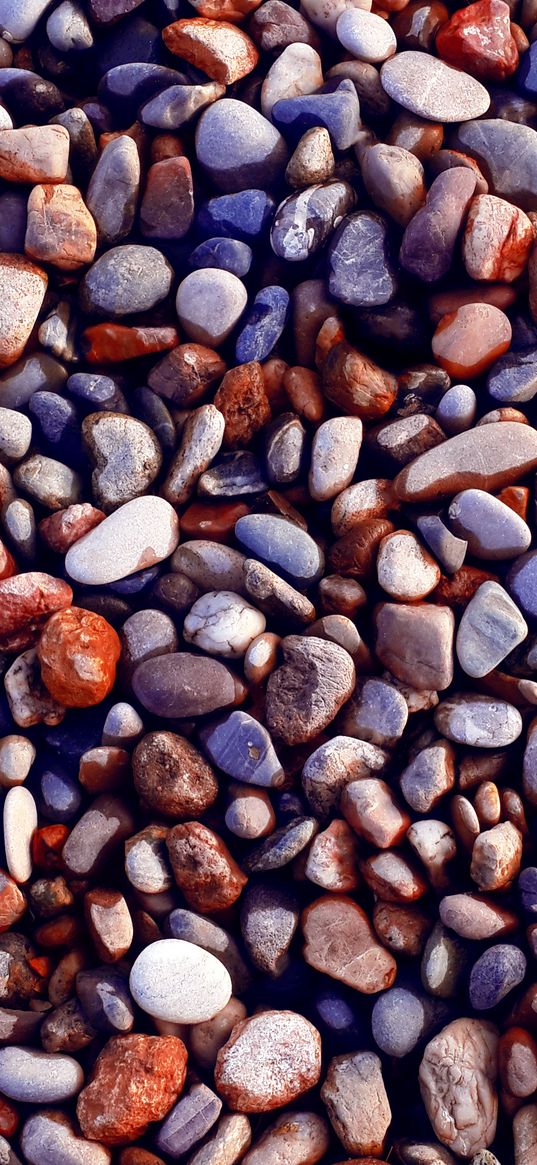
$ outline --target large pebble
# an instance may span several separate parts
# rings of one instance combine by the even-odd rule
[[[308,482],[311,497],[317,501],[327,501],[340,494],[351,482],[355,472],[361,447],[363,427],[360,419],[356,417],[335,417],[321,424],[315,434],[312,444],[310,469]]]
[[[290,1114],[283,1114],[271,1123],[244,1159],[244,1165],[275,1165],[282,1153],[287,1165],[313,1165],[323,1158],[329,1147],[329,1130],[326,1122],[322,1117],[311,1111],[295,1111]]]
[[[397,475],[394,485],[398,498],[411,503],[447,498],[463,489],[474,488],[493,491],[514,483],[537,466],[537,434],[531,427],[512,422],[497,422],[477,427],[468,432],[461,433],[417,457]]]
[[[173,553],[179,540],[179,523],[173,507],[162,498],[147,495],[128,502],[121,506],[102,523],[72,545],[66,555],[65,564],[68,575],[79,582],[91,585],[104,585],[126,577],[145,568],[162,561]]]
[[[107,251],[96,261],[84,277],[80,289],[81,303],[86,312],[115,318],[151,309],[168,295],[172,284],[173,270],[161,252],[152,247],[135,244],[126,244]]]
[[[383,87],[392,99],[414,114],[432,121],[451,122],[463,122],[480,117],[487,111],[490,101],[488,90],[470,75],[452,67],[432,55],[411,50],[399,53],[384,63],[381,72],[381,80]]]
[[[332,721],[340,708],[352,692],[355,682],[355,669],[350,655],[338,645],[317,638],[294,635],[285,638],[282,642],[284,662],[269,678],[266,695],[266,719],[269,730],[279,736],[288,744],[297,744],[312,739]]]
[[[182,1089],[186,1074],[187,1051],[181,1040],[174,1036],[153,1036],[135,1033],[112,1038],[99,1053],[91,1074],[77,1100],[77,1118],[85,1137],[112,1145],[133,1141],[145,1134],[150,1123],[161,1120],[167,1113]]]
[[[3,836],[7,867],[14,880],[19,883],[26,883],[32,874],[31,841],[38,824],[36,803],[30,791],[23,786],[17,786],[8,790],[5,800],[3,812]]]
[[[146,709],[162,717],[182,718],[203,715],[237,702],[237,696],[242,690],[240,683],[225,665],[211,658],[185,652],[164,655],[146,660],[139,665],[133,676],[133,689],[137,697]]]
[[[455,534],[467,541],[470,553],[476,558],[494,561],[514,558],[527,550],[531,542],[531,532],[526,522],[505,503],[481,489],[467,489],[457,494],[449,506],[448,516],[450,525]]]
[[[267,730],[252,716],[241,710],[235,710],[201,730],[200,737],[202,745],[213,763],[234,779],[250,784],[269,787],[281,785],[284,780],[284,773]]]
[[[2,35],[7,42],[23,42],[31,35],[40,19],[51,4],[51,0],[1,0],[0,7],[0,27]]]
[[[215,1075],[216,1086],[225,1103],[234,1111],[249,1112],[266,1112],[292,1102],[318,1082],[321,1069],[321,1041],[317,1029],[300,1014],[287,1010],[274,1011],[268,1010],[238,1023],[233,1030],[231,1037],[218,1054]]]
[[[318,52],[309,45],[298,42],[287,46],[271,66],[266,74],[261,91],[261,111],[264,117],[270,118],[273,106],[281,98],[315,92],[323,83],[322,63]]]
[[[374,1052],[363,1050],[336,1056],[331,1060],[326,1078],[321,1090],[321,1096],[327,1108],[328,1114],[335,1131],[348,1153],[378,1157],[382,1154],[386,1136],[391,1120],[391,1110],[383,1079],[381,1061]]]
[[[107,514],[136,497],[148,492],[159,471],[162,460],[161,448],[152,430],[140,420],[115,413],[99,412],[86,417],[82,426],[82,435],[91,460],[95,467],[92,474],[92,492],[96,504]]]
[[[197,343],[218,347],[224,342],[242,315],[247,303],[247,293],[243,284],[232,272],[210,268],[202,268],[191,273],[180,283],[176,298],[176,307],[179,320],[188,336]]]
[[[380,603],[375,612],[376,640],[376,653],[381,662],[396,678],[418,690],[442,690],[451,684],[453,677],[453,643],[455,626],[453,613],[448,607],[424,604]]]
[[[537,192],[537,132],[531,126],[499,118],[487,118],[459,126],[454,136],[454,147],[474,156],[486,173],[492,192],[526,210],[533,209]]]
[[[495,1137],[498,1105],[494,1084],[497,1070],[497,1030],[492,1024],[473,1019],[460,1018],[449,1024],[427,1045],[419,1071],[420,1090],[437,1138],[459,1155],[467,1157],[490,1145]]]
[[[131,992],[138,1005],[153,1017],[175,1023],[193,1024],[210,1019],[227,1004],[231,996],[232,989],[230,976],[223,963],[201,947],[179,939],[163,939],[149,945],[139,954],[132,967],[129,983]]]
[[[520,948],[509,944],[497,944],[485,951],[475,962],[470,973],[469,994],[471,1005],[477,1011],[489,1010],[498,1005],[506,995],[522,982],[526,972],[527,960]]]
[[[409,223],[404,234],[399,257],[402,266],[412,275],[427,283],[434,282],[444,277],[450,270],[459,233],[475,189],[476,179],[471,170],[461,167],[440,173],[430,186],[425,206],[419,209]]]
[[[119,136],[105,145],[93,172],[87,191],[87,206],[95,221],[100,242],[108,246],[118,242],[131,232],[134,221],[140,183],[140,161],[137,147],[133,139],[126,134]]]
[[[48,277],[43,269],[27,260],[22,255],[0,254],[0,367],[5,367],[14,363],[22,354],[38,315],[47,289]],[[3,399],[4,404],[9,405],[11,401]]]
[[[242,657],[253,639],[264,631],[266,623],[264,615],[249,604],[241,596],[228,591],[211,591],[200,597],[192,606],[185,619],[183,626],[183,636],[185,641],[211,654],[232,658]]]
[[[51,1110],[42,1113],[38,1112],[30,1115],[24,1124],[21,1135],[21,1146],[26,1159],[32,1165],[110,1165],[111,1157],[109,1150],[94,1141],[85,1140],[77,1135],[69,1121],[61,1111]]]
[[[397,289],[397,280],[388,248],[387,226],[385,220],[375,213],[361,210],[345,217],[330,243],[328,259],[328,282],[330,293],[336,300],[358,307],[371,307],[385,304],[393,298]]]
[[[367,995],[376,993],[391,986],[398,970],[393,955],[380,944],[363,909],[348,897],[325,895],[309,905],[302,915],[302,928],[305,940],[304,958],[315,970],[342,982],[359,992]]]
[[[271,123],[253,108],[244,102],[233,99],[225,98],[213,104],[202,115],[196,131],[196,153],[198,161],[218,188],[231,192],[243,191],[246,187],[271,187],[284,171],[289,155],[284,139]]]
[[[485,748],[497,748],[511,744],[518,738],[522,730],[522,718],[517,708],[505,701],[478,694],[460,693],[449,697],[439,705],[435,713],[435,723],[438,730],[450,740],[470,747]]]
[[[52,1055],[38,1050],[14,1046],[0,1048],[0,1089],[4,1095],[20,1102],[38,1104],[52,1104],[66,1100],[78,1092],[84,1080],[84,1074],[78,1062],[71,1057],[62,1055]]]
[[[397,46],[396,35],[388,22],[380,17],[363,9],[350,7],[339,16],[336,27],[337,38],[343,46],[353,57],[359,60],[375,63],[384,61],[395,53]]]
[[[485,581],[478,589],[463,612],[457,633],[456,646],[458,661],[467,675],[477,678],[487,675],[528,635],[528,627],[519,610],[501,585],[493,581]]]
[[[324,562],[322,551],[312,537],[294,523],[283,517],[266,514],[250,514],[240,518],[235,525],[235,536],[251,556],[265,561],[268,565],[285,574],[289,580],[299,587],[307,587],[318,580],[322,571]]]

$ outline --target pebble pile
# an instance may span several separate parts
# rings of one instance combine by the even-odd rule
[[[264,0],[0,0],[0,1096],[0,1165],[522,1165],[537,1165],[537,133],[537,0]]]

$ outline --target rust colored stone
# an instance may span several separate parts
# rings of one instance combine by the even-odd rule
[[[15,1133],[19,1124],[20,1116],[13,1104],[3,1097],[0,1100],[0,1134],[8,1138],[12,1137]]]
[[[307,368],[299,366],[288,367],[283,378],[283,386],[293,409],[298,415],[313,423],[320,421],[325,416],[325,403],[320,385],[320,379],[318,374]]]
[[[498,577],[490,572],[468,565],[464,565],[450,576],[442,576],[439,583],[431,597],[432,601],[462,611],[467,605],[483,582],[490,581],[498,581]]]
[[[250,444],[255,434],[270,421],[271,413],[269,401],[266,393],[262,368],[258,362],[254,361],[229,369],[214,397],[214,403],[225,418],[224,446],[230,449],[242,448]]]
[[[153,811],[166,816],[191,818],[205,812],[214,802],[218,793],[218,783],[211,766],[191,742],[175,733],[164,731],[156,731],[145,735],[133,752],[133,777],[135,789],[143,804]]]
[[[32,836],[31,847],[32,861],[35,866],[47,872],[52,872],[62,867],[62,851],[70,831],[66,825],[56,824],[37,829]]]
[[[52,696],[66,707],[88,707],[101,702],[111,690],[115,681],[116,665],[120,655],[121,647],[117,633],[103,617],[78,607],[71,607],[67,611],[58,612],[49,619],[41,636],[38,646],[38,654],[43,682]]]
[[[69,607],[73,596],[72,590],[68,583],[41,572],[29,572],[5,578],[0,582],[0,650],[9,636],[23,632],[28,633],[40,628],[46,619],[54,612]]]
[[[201,502],[195,501],[181,514],[181,529],[183,539],[207,539],[211,541],[227,543],[233,534],[236,521],[250,512],[249,507],[243,502]]]
[[[192,821],[170,829],[167,839],[168,853],[177,885],[191,908],[204,914],[225,909],[233,904],[239,897],[248,879],[234,859],[222,839],[200,822]]]
[[[181,239],[189,231],[194,215],[194,195],[191,165],[187,157],[181,155],[164,159],[153,164],[147,174],[145,190],[140,209],[140,227],[142,235],[148,238],[167,239]]]
[[[147,382],[156,394],[182,407],[191,407],[205,397],[212,386],[224,376],[226,365],[218,353],[204,345],[193,343],[180,345],[161,360],[150,371]]]
[[[511,283],[519,277],[526,268],[534,239],[534,227],[524,211],[505,200],[490,194],[483,194],[471,200],[462,245],[463,259],[468,273],[473,280],[491,281],[498,280]]]
[[[119,747],[102,745],[89,750],[83,754],[80,760],[78,775],[79,782],[90,795],[95,796],[105,792],[113,792],[126,790],[131,778],[130,754],[124,749]]]
[[[89,1082],[78,1096],[77,1115],[84,1137],[109,1145],[121,1145],[135,1140],[144,1135],[150,1123],[164,1119],[182,1091],[186,1074],[187,1052],[183,1042],[175,1036],[150,1036],[142,1034],[132,1034],[111,1038],[97,1057]]]
[[[372,920],[376,933],[383,944],[396,955],[401,954],[408,957],[417,958],[422,954],[427,939],[432,927],[432,920],[421,907],[413,904],[407,905],[378,901],[374,904]]]
[[[34,186],[28,200],[28,214],[25,244],[25,251],[31,258],[49,263],[63,271],[73,271],[93,261],[97,245],[97,231],[95,221],[87,208],[77,187],[65,184],[45,184]]]
[[[529,487],[519,486],[507,486],[495,496],[516,513],[520,517],[525,521],[527,517],[530,495]]]
[[[403,109],[395,119],[386,137],[386,142],[390,145],[394,145],[407,150],[412,153],[422,162],[428,162],[442,147],[444,139],[444,126],[440,123],[427,120]]]
[[[305,940],[304,957],[307,963],[316,970],[346,984],[361,993],[370,994],[389,988],[395,979],[397,967],[394,957],[379,944],[364,910],[348,897],[325,895],[309,905],[303,913],[301,923]]]
[[[175,349],[179,341],[179,335],[174,327],[152,327],[140,326],[130,327],[110,322],[90,326],[81,335],[81,345],[88,363],[93,364],[119,363],[151,354]]]
[[[195,9],[198,15],[211,19],[233,23],[241,23],[260,6],[261,0],[192,0],[191,6]]]
[[[364,879],[372,892],[381,900],[394,903],[406,903],[413,902],[426,894],[429,888],[427,882],[417,870],[400,852],[391,850],[377,853],[360,864],[360,869]]]
[[[506,315],[493,305],[482,303],[464,305],[457,310],[444,316],[437,327],[432,340],[432,351],[441,367],[451,376],[463,382],[467,379],[473,379],[489,368],[499,356],[506,352],[510,345],[512,332],[510,323]]]
[[[26,911],[27,905],[25,894],[11,877],[4,871],[0,869],[0,934],[14,926]]]
[[[45,518],[39,523],[38,530],[41,537],[48,549],[59,554],[65,554],[70,547],[92,529],[104,520],[106,514],[87,502],[72,505]]]
[[[225,85],[230,85],[251,73],[259,60],[259,54],[252,40],[243,31],[224,21],[200,17],[193,19],[178,20],[163,30],[163,40],[170,52],[205,72],[211,79]]]
[[[382,539],[396,530],[394,524],[387,519],[379,518],[371,518],[359,523],[331,546],[328,556],[328,560],[331,570],[344,577],[367,578],[374,572],[379,545]]]
[[[364,420],[373,420],[382,416],[390,409],[395,399],[397,388],[396,378],[344,340],[332,347],[322,362],[320,368],[321,381],[324,393],[332,403],[350,415],[359,417]]]
[[[0,540],[0,581],[11,577],[17,573],[17,566],[15,560],[3,542]]]
[[[478,0],[465,8],[458,9],[441,28],[436,38],[436,51],[442,59],[483,81],[502,81],[516,71],[519,60],[518,49],[510,28],[510,7],[504,0]]]

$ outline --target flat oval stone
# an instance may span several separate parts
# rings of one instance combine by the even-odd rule
[[[296,42],[287,46],[270,67],[264,79],[261,91],[261,109],[263,116],[270,119],[273,106],[280,98],[313,93],[323,85],[322,61],[316,50],[307,44]]]
[[[288,318],[290,299],[289,294],[282,286],[272,285],[261,289],[257,294],[246,316],[235,345],[235,357],[239,365],[254,361],[264,361],[268,358],[283,332]]]
[[[439,174],[430,187],[425,206],[417,210],[407,227],[403,238],[400,253],[400,263],[411,274],[427,283],[443,278],[450,270],[458,236],[476,186],[476,178],[472,171],[462,167],[458,167]]]
[[[381,17],[359,8],[347,8],[338,18],[336,29],[337,38],[343,46],[355,58],[362,61],[375,63],[384,61],[396,52],[397,40],[391,25]]]
[[[19,883],[26,883],[32,874],[31,840],[38,824],[37,809],[34,798],[30,790],[22,786],[16,786],[8,790],[3,806],[3,836],[7,867],[13,879]]]
[[[438,705],[434,717],[436,726],[439,732],[454,742],[476,748],[498,748],[511,744],[519,737],[522,730],[522,719],[519,710],[504,700],[494,699],[488,696],[468,693],[456,693]]]
[[[126,577],[163,560],[173,553],[179,540],[179,525],[176,513],[170,504],[161,498],[149,494],[124,504],[95,528],[72,545],[66,554],[65,564],[68,575],[79,582],[91,585],[105,585]]]
[[[26,1103],[50,1104],[66,1100],[78,1092],[84,1081],[84,1074],[78,1062],[70,1056],[49,1054],[38,1050],[14,1046],[0,1048],[0,1087],[3,1094],[15,1100]]]
[[[485,581],[477,590],[463,612],[456,637],[456,649],[459,662],[465,673],[477,679],[486,675],[526,638],[528,627],[518,608],[501,585],[493,581]]]
[[[526,972],[527,960],[520,948],[509,944],[497,944],[487,949],[475,962],[470,973],[469,986],[469,996],[472,1007],[477,1011],[488,1010],[498,1005],[505,996],[522,982]]]
[[[271,230],[271,246],[276,255],[290,262],[304,261],[324,243],[334,228],[355,202],[355,195],[350,183],[343,181],[332,180],[311,186],[287,197],[278,207]]]
[[[469,551],[475,558],[498,561],[513,558],[525,552],[531,544],[531,531],[526,522],[508,506],[499,499],[480,489],[467,489],[457,494],[451,503],[448,511],[449,523],[455,534],[467,541]]]
[[[245,187],[272,186],[284,171],[289,155],[284,139],[275,127],[256,110],[242,101],[226,98],[216,102],[203,113],[196,131],[196,153],[198,161],[218,188],[228,192],[242,192]]]
[[[513,422],[495,422],[457,435],[419,456],[399,473],[394,482],[395,491],[400,500],[412,503],[447,498],[460,490],[474,487],[493,492],[514,483],[537,467],[537,433],[532,427]]]
[[[184,652],[170,654],[146,660],[135,671],[132,684],[136,696],[147,710],[159,716],[181,718],[203,715],[235,702],[237,693],[235,678],[226,666],[213,659]]]
[[[328,254],[328,279],[330,294],[336,299],[346,304],[359,307],[368,307],[385,304],[391,300],[397,291],[396,275],[389,256],[387,228],[385,221],[380,216],[369,211],[358,211],[344,219],[331,241]]]
[[[362,443],[363,426],[359,417],[334,417],[321,424],[317,430],[312,442],[311,459],[308,481],[310,496],[317,501],[327,501],[339,495],[351,482],[355,472]]]
[[[253,257],[252,249],[244,241],[223,237],[214,237],[206,240],[198,245],[192,252],[189,259],[191,266],[196,269],[205,268],[218,268],[229,272],[240,278],[244,277],[250,269]]]
[[[130,975],[129,984],[132,995],[139,1006],[153,1017],[175,1023],[196,1023],[211,1019],[228,1003],[232,992],[231,977],[222,962],[200,946],[178,939],[163,939],[145,947],[134,962]]]
[[[485,87],[472,76],[448,65],[432,55],[410,50],[398,54],[383,64],[381,72],[381,84],[391,98],[404,108],[417,115],[432,121],[449,122],[463,122],[480,117],[487,111],[491,99]]]
[[[277,570],[281,571],[296,585],[306,587],[317,581],[322,572],[324,561],[322,552],[313,538],[292,522],[280,516],[264,514],[249,514],[239,519],[235,526],[235,535],[251,556],[255,556]]]
[[[200,733],[201,743],[210,760],[229,776],[244,783],[266,787],[273,787],[282,784],[284,780],[284,773],[266,728],[250,715],[242,710],[235,710],[219,720],[202,729]]]
[[[97,260],[84,277],[80,291],[82,305],[86,312],[118,317],[136,312],[147,311],[167,296],[171,288],[173,270],[160,251],[153,247],[132,244],[111,248]]]
[[[381,991],[391,986],[398,970],[393,955],[378,942],[364,910],[348,897],[325,895],[309,905],[302,915],[302,928],[305,940],[304,957],[307,963],[318,971],[346,984],[355,990],[368,995]]]

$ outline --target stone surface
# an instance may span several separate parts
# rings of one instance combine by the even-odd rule
[[[453,122],[464,122],[483,115],[488,109],[490,100],[487,90],[469,74],[454,69],[437,58],[411,50],[399,53],[381,67],[381,82],[388,95],[411,112],[432,121]]]
[[[53,698],[66,707],[87,707],[101,702],[110,692],[115,680],[115,667],[120,654],[120,642],[116,632],[107,621],[97,614],[74,606],[65,611],[55,613],[48,621],[41,635],[37,649],[43,681]]]
[[[68,551],[65,562],[67,573],[78,582],[92,585],[107,584],[130,575],[163,560],[173,553],[179,539],[178,521],[175,512],[167,501],[151,494],[125,503],[96,528],[75,542]]]
[[[199,162],[220,190],[231,193],[242,191],[247,187],[271,187],[283,172],[288,160],[288,152],[284,139],[271,123],[254,109],[234,99],[225,98],[211,106],[203,113],[196,130],[196,153]]]
[[[181,1091],[185,1080],[187,1053],[182,1041],[173,1036],[147,1036],[140,1033],[111,1038],[98,1056],[90,1078],[80,1094],[77,1103],[77,1117],[84,1135],[107,1145],[122,1144],[144,1135],[150,1123],[161,1120],[167,1113]]]
[[[373,994],[392,985],[397,971],[395,960],[387,950],[379,944],[363,909],[350,899],[342,896],[325,895],[308,906],[302,915],[302,928],[305,940],[304,956],[308,964],[320,971],[364,994]]]
[[[527,426],[509,422],[497,422],[477,428],[470,433],[461,433],[418,457],[400,472],[395,479],[396,494],[402,501],[417,502],[448,498],[462,489],[475,488],[492,492],[517,481],[537,465],[537,440]]]
[[[266,715],[268,728],[288,744],[297,744],[313,738],[331,722],[339,709],[352,692],[355,681],[354,665],[351,658],[343,648],[315,637],[289,636],[281,642],[285,663],[270,676],[267,689]]]
[[[441,606],[381,603],[376,610],[376,653],[381,662],[397,679],[409,684],[418,690],[443,690],[451,684],[453,676],[453,652],[454,618],[449,608]]]
[[[321,1096],[326,1106],[333,1128],[348,1153],[377,1157],[382,1153],[386,1136],[391,1120],[391,1111],[383,1079],[381,1062],[378,1056],[369,1051],[359,1051],[332,1058],[327,1075],[321,1090]]]
[[[496,1073],[497,1031],[494,1025],[477,1020],[460,1018],[450,1023],[427,1045],[419,1071],[420,1090],[430,1119],[438,1139],[457,1153],[469,1156],[489,1146],[495,1137],[497,1114],[497,1098],[494,1084]]]
[[[218,1054],[215,1073],[215,1081],[220,1094],[229,1108],[234,1111],[251,1112],[270,1111],[293,1101],[317,1083],[321,1069],[321,1041],[316,1028],[300,1014],[287,1010],[273,1011],[269,1010],[238,1023],[233,1030],[231,1037]]]
[[[0,366],[5,367],[13,364],[22,354],[38,315],[47,289],[48,278],[44,270],[20,255],[2,254],[0,258],[0,350]]]
[[[462,668],[470,676],[479,678],[488,674],[520,643],[526,638],[528,627],[519,610],[499,583],[485,582],[479,587],[463,613],[457,634],[456,643],[457,657]]]
[[[148,946],[139,954],[132,967],[129,984],[134,998],[140,1007],[154,1017],[174,1023],[184,1023],[191,1024],[210,1019],[225,1006],[231,995],[231,979],[224,965],[213,955],[194,944],[174,938],[161,940]]]

